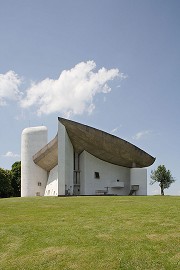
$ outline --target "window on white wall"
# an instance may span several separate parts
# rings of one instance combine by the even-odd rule
[[[94,178],[99,179],[100,179],[100,175],[99,172],[94,172]]]
[[[38,182],[38,186],[41,186],[41,182]]]

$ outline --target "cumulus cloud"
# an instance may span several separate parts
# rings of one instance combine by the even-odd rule
[[[150,130],[144,130],[146,131],[141,131],[135,134],[135,136],[133,136],[134,141],[135,140],[139,140],[143,138],[153,132]]]
[[[40,82],[32,84],[30,88],[26,90],[26,95],[21,101],[21,108],[27,108],[33,106],[37,108],[38,115],[45,114],[50,114],[56,112],[60,112],[67,117],[69,117],[74,114],[82,114],[86,112],[90,114],[95,109],[94,98],[96,94],[101,93],[108,94],[111,90],[108,82],[118,77],[123,80],[124,76],[118,69],[111,69],[107,70],[104,67],[95,72],[96,66],[95,61],[89,61],[85,62],[81,62],[71,69],[62,71],[62,72],[57,80],[47,78]]]
[[[4,74],[0,74],[0,106],[3,106],[7,104],[7,100],[20,100],[22,94],[19,89],[20,86],[22,82],[22,79],[13,71],[8,71],[8,72]]]
[[[7,153],[3,155],[4,157],[13,158],[20,157],[20,155],[18,154],[16,154],[10,151],[7,152]]]

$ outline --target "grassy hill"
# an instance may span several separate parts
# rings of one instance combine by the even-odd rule
[[[43,269],[63,269],[67,270],[74,269],[80,269],[84,270],[89,269],[95,270],[106,269],[141,269],[145,270],[150,269],[166,269],[171,270],[180,269],[180,248],[179,243],[180,237],[180,217],[179,213],[180,205],[180,197],[161,196],[138,197],[134,196],[128,197],[120,197],[116,196],[112,197],[96,196],[98,197],[45,197],[0,199],[0,269],[18,270]]]

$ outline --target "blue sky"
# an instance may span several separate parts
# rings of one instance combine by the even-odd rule
[[[171,171],[177,182],[164,192],[167,194],[180,195],[180,173],[179,169],[180,155],[180,127],[179,123],[180,113],[180,78],[179,74],[180,68],[180,0],[174,0],[57,0],[0,0],[0,140],[0,167],[9,169],[14,162],[20,159],[20,139],[22,130],[29,126],[47,125],[49,132],[49,140],[53,138],[57,131],[57,117],[62,116],[107,131],[132,143],[149,153],[156,158],[156,162],[148,169],[148,183],[150,179],[150,172],[162,163]],[[148,186],[148,194],[159,194],[160,191],[158,185]]]

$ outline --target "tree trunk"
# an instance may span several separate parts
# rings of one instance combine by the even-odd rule
[[[161,189],[161,195],[164,195],[164,185],[162,184],[160,185]]]

